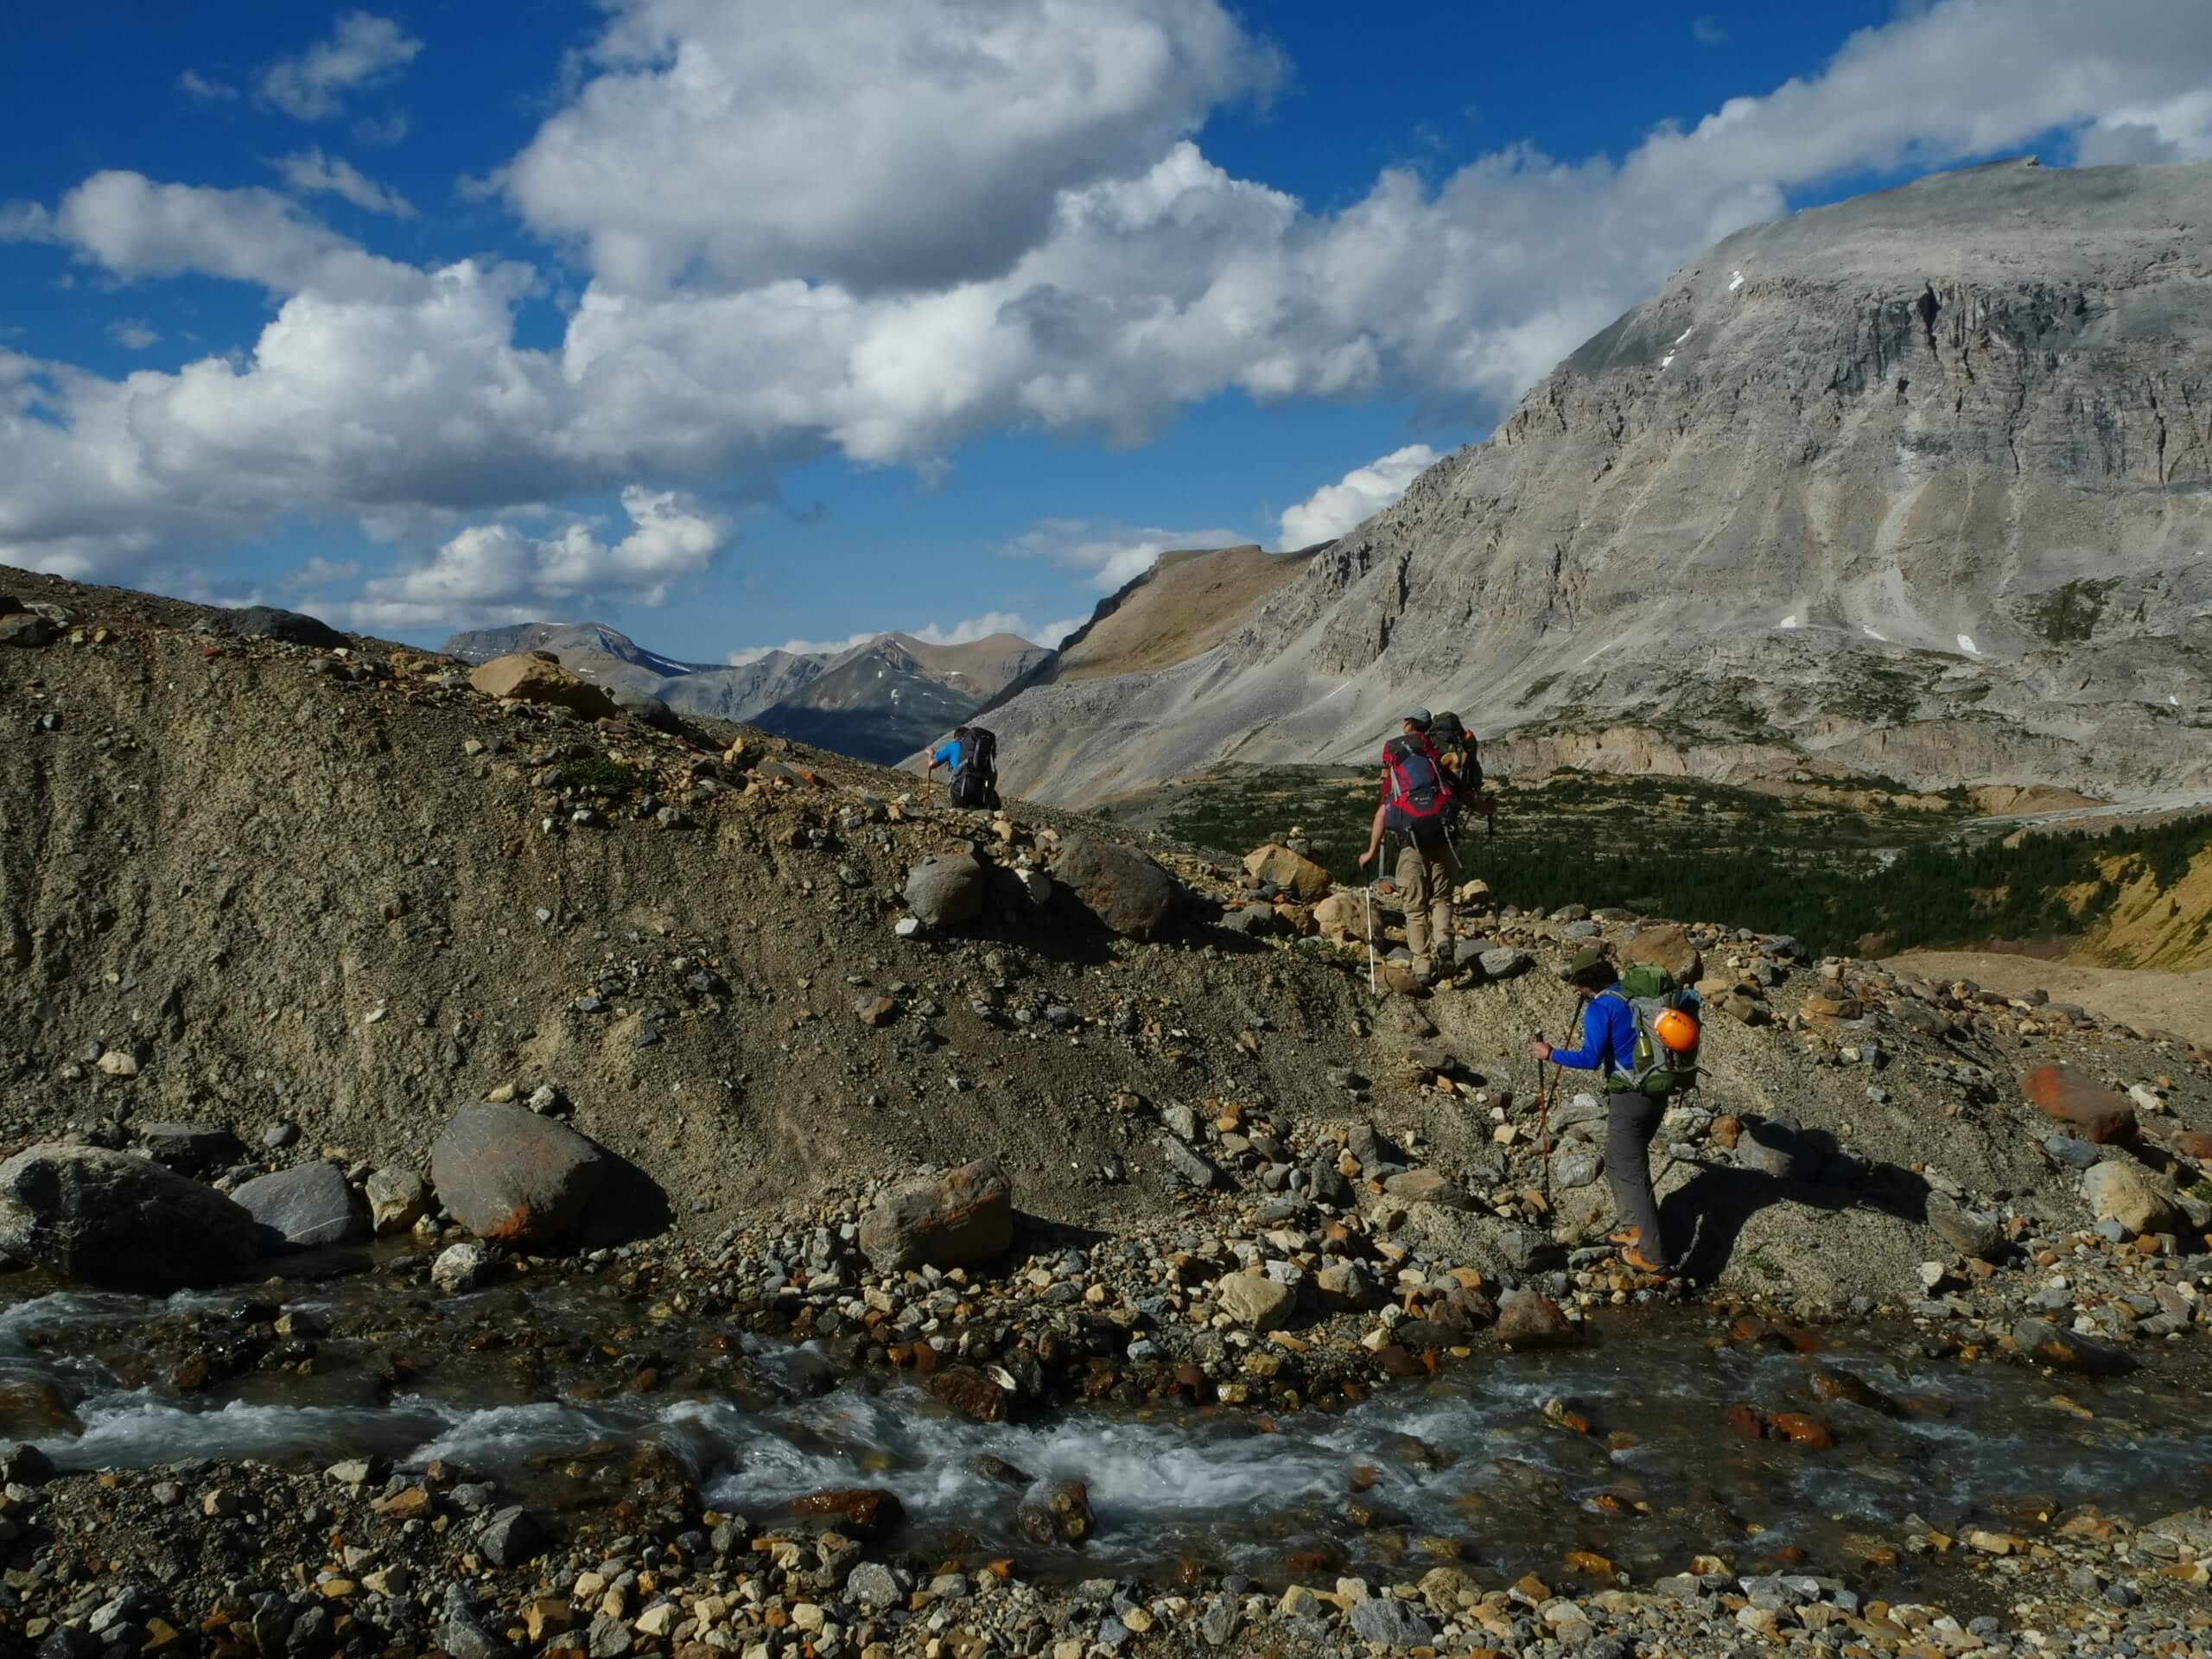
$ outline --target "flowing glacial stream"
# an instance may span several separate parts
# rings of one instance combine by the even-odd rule
[[[69,1289],[27,1274],[0,1283],[0,1437],[33,1441],[63,1470],[140,1470],[196,1459],[253,1459],[301,1471],[376,1454],[404,1471],[439,1460],[550,1512],[607,1501],[598,1471],[645,1449],[696,1484],[708,1506],[766,1521],[823,1489],[882,1487],[902,1500],[906,1547],[922,1555],[1015,1553],[1038,1577],[1173,1576],[1187,1562],[1278,1585],[1299,1570],[1412,1575],[1441,1558],[1507,1576],[1586,1551],[1642,1580],[1676,1572],[1703,1550],[1865,1575],[1872,1561],[1907,1587],[1916,1563],[1882,1554],[1914,1517],[1953,1534],[2022,1524],[2089,1503],[2147,1517],[2202,1500],[2212,1440],[2194,1385],[2172,1366],[2103,1382],[1923,1357],[1911,1332],[1823,1332],[1810,1353],[1783,1341],[1730,1342],[1712,1315],[1685,1310],[1624,1316],[1578,1351],[1525,1356],[1488,1353],[1358,1401],[1281,1415],[1170,1404],[1146,1409],[1071,1405],[1007,1424],[969,1421],[895,1373],[842,1370],[815,1348],[776,1345],[716,1324],[625,1301],[592,1277],[550,1278],[448,1300],[366,1274],[157,1300]],[[1084,1545],[1039,1548],[1019,1536],[1005,1466],[1087,1483],[1097,1526]],[[1735,1408],[1815,1418],[1833,1444],[1747,1437],[1729,1419]]]

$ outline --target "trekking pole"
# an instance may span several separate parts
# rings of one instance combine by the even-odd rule
[[[1376,948],[1372,917],[1373,881],[1370,881],[1363,889],[1365,902],[1365,927],[1364,937],[1370,984],[1370,995],[1379,995],[1379,988],[1376,982]]]
[[[1547,1214],[1552,1210],[1550,1148],[1548,1132],[1548,1089],[1546,1074],[1546,1062],[1537,1061],[1540,1150],[1542,1164],[1541,1190]],[[1579,1046],[1586,1005],[1579,1005],[1571,1033],[1571,1044]],[[1549,1083],[1555,1087],[1560,1069],[1554,1061],[1550,1067]]]
[[[1548,1133],[1548,1094],[1544,1064],[1541,1059],[1537,1064],[1538,1077],[1539,1138],[1541,1166],[1541,1191],[1544,1208],[1548,1219],[1552,1211],[1551,1192],[1550,1147]]]

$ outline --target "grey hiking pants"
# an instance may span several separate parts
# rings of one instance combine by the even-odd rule
[[[1653,1185],[1649,1152],[1665,1111],[1665,1103],[1637,1090],[1619,1090],[1606,1094],[1608,1114],[1606,1173],[1617,1217],[1638,1229],[1637,1251],[1657,1266],[1669,1266],[1671,1260],[1662,1233],[1659,1208]]]

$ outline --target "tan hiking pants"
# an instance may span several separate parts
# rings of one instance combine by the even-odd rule
[[[1448,842],[1441,842],[1436,850],[1426,852],[1410,835],[1399,853],[1395,875],[1405,908],[1407,940],[1415,973],[1433,973],[1438,965],[1431,950],[1448,957],[1453,942],[1452,894],[1457,873]]]

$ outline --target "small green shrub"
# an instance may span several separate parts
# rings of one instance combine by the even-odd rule
[[[563,789],[607,796],[626,796],[647,791],[655,784],[653,775],[641,769],[603,758],[568,763],[558,770],[558,781]]]
[[[2104,608],[2106,596],[2114,584],[2109,580],[2101,582],[2083,579],[2070,582],[2050,592],[2030,614],[2030,620],[2044,639],[2056,645],[2089,641]]]

